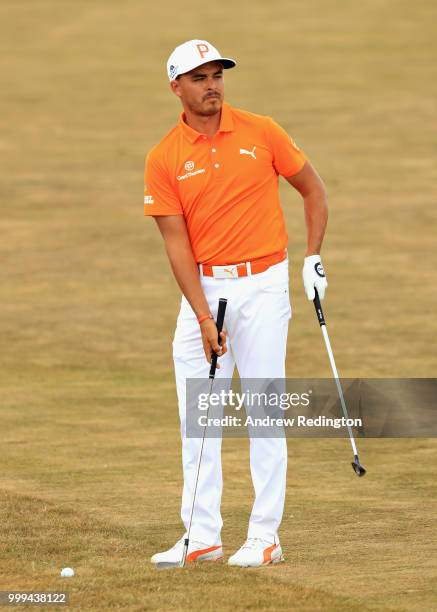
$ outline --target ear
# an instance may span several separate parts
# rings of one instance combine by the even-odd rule
[[[181,97],[182,94],[180,84],[178,80],[174,80],[170,82],[170,87],[172,91],[176,96]]]

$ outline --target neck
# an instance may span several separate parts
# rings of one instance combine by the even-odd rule
[[[185,122],[192,128],[198,132],[207,135],[210,139],[216,134],[218,130],[220,125],[221,115],[221,110],[214,114],[209,116],[199,115],[194,113],[187,108],[184,109],[185,117]]]

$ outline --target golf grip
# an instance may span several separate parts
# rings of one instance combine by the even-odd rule
[[[320,326],[325,325],[326,325],[322,308],[319,296],[317,289],[315,289],[315,296],[313,301],[315,308],[316,313]]]
[[[223,298],[220,298],[218,308],[216,325],[218,332],[218,343],[221,344],[220,332],[222,331],[223,327],[225,314],[227,303],[227,299]],[[211,358],[211,365],[209,375],[210,379],[214,378],[217,365],[218,356],[213,350]]]

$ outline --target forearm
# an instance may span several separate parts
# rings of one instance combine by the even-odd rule
[[[320,254],[322,244],[327,224],[328,216],[328,211],[326,191],[323,189],[319,189],[307,194],[304,198],[304,203],[305,219],[307,231],[307,245],[306,256]]]
[[[177,282],[182,292],[190,304],[197,317],[209,313],[209,307],[200,282],[199,271],[193,255],[190,243],[176,244],[170,242],[166,242],[166,249],[173,272]]]
[[[286,178],[286,179],[302,196],[304,203],[305,218],[307,231],[307,245],[306,256],[320,254],[320,251],[324,236],[328,217],[327,196],[326,189],[322,180],[308,159],[301,170],[296,174]]]
[[[167,216],[156,216],[155,220],[164,239],[165,246],[172,269],[177,282],[184,295],[191,306],[198,319],[202,315],[210,314],[209,306],[204,294],[196,261],[194,257],[185,221],[183,215],[171,215]],[[200,322],[202,341],[207,361],[211,362],[212,351],[220,356],[226,353],[226,333],[222,330],[219,341],[216,324],[211,318],[205,317]],[[218,369],[221,364],[217,364]]]

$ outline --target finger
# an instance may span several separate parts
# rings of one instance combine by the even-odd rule
[[[211,363],[211,354],[212,356],[210,345],[209,347],[209,343],[204,343],[204,350],[206,359],[208,363]]]
[[[221,339],[222,355],[226,353],[227,351],[226,337],[226,333],[225,332],[221,332],[220,335]]]
[[[219,337],[215,336],[211,339],[209,339],[209,340],[211,346],[211,350],[218,354],[216,355],[221,355],[222,353],[222,347],[219,343],[218,338]]]
[[[315,291],[314,284],[306,283],[305,286],[305,290],[309,301],[313,301],[315,297]]]
[[[325,282],[320,281],[322,282],[316,283],[316,285],[320,300],[323,300],[325,295],[325,291],[327,286],[326,280]]]
[[[211,344],[211,346],[212,350],[220,356],[221,354],[222,356],[222,347],[216,340],[215,342]]]

